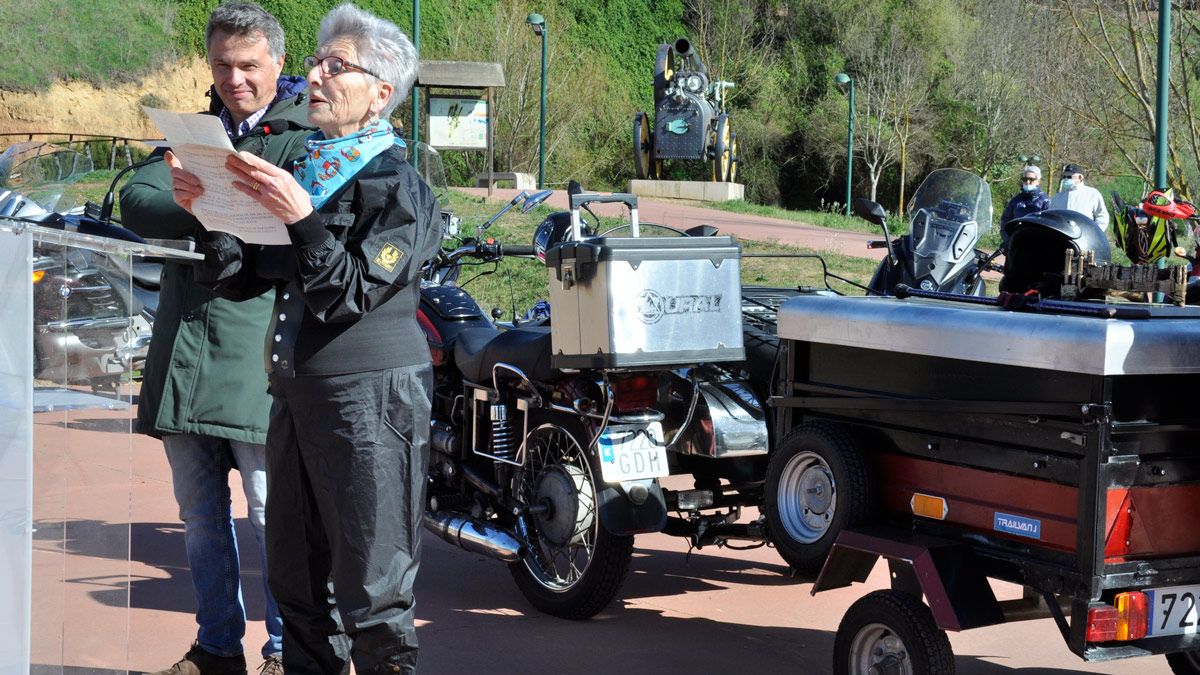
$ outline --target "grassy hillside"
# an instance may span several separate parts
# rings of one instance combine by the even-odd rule
[[[179,47],[172,37],[176,3],[164,0],[33,0],[22,2],[14,0],[3,3],[7,34],[0,42],[0,89],[17,90],[35,90],[44,88],[56,80],[81,80],[100,85],[116,81],[127,81],[159,66],[179,53]]]

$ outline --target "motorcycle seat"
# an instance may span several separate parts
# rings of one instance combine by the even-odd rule
[[[551,351],[551,335],[549,327],[514,328],[497,333],[490,329],[477,329],[465,330],[455,338],[455,360],[466,380],[477,383],[491,382],[493,366],[497,363],[506,363],[519,369],[533,380],[547,380],[552,378],[555,372],[550,363]]]

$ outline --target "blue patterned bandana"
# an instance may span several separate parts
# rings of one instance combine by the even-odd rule
[[[394,144],[404,147],[404,142],[394,135],[392,126],[385,120],[377,120],[353,135],[327,140],[319,130],[306,140],[307,156],[294,164],[293,175],[303,188],[308,191],[314,208],[318,209],[372,159]]]

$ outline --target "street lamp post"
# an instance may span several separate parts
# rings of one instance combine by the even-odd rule
[[[1167,0],[1160,0],[1158,29],[1159,33],[1158,63],[1155,124],[1155,161],[1154,188],[1164,190],[1168,187],[1167,182],[1168,107],[1170,60],[1170,42],[1171,2]]]
[[[546,134],[547,84],[547,33],[548,29],[543,16],[537,13],[530,13],[527,18],[527,22],[532,28],[535,33],[541,37],[542,52],[541,57],[541,75],[539,139],[538,188],[543,190],[545,183],[545,156]]]
[[[847,171],[846,188],[845,211],[848,217],[851,213],[853,153],[854,119],[855,100],[854,96],[854,80],[847,74],[843,72],[836,75],[834,79],[839,88],[844,91],[848,90],[848,120],[847,143]]]
[[[420,141],[419,120],[419,86],[415,82],[411,91],[411,130],[410,137],[415,141]],[[413,29],[412,42],[419,62],[420,38],[420,0],[413,0]]]

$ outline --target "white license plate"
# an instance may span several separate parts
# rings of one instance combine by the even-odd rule
[[[1148,590],[1150,615],[1148,635],[1160,636],[1197,633],[1200,622],[1200,610],[1197,606],[1200,595],[1200,586],[1178,586]]]
[[[647,425],[619,425],[609,426],[598,439],[598,447],[602,476],[605,482],[614,483],[628,480],[663,477],[669,474],[669,470],[661,423],[654,422]]]

